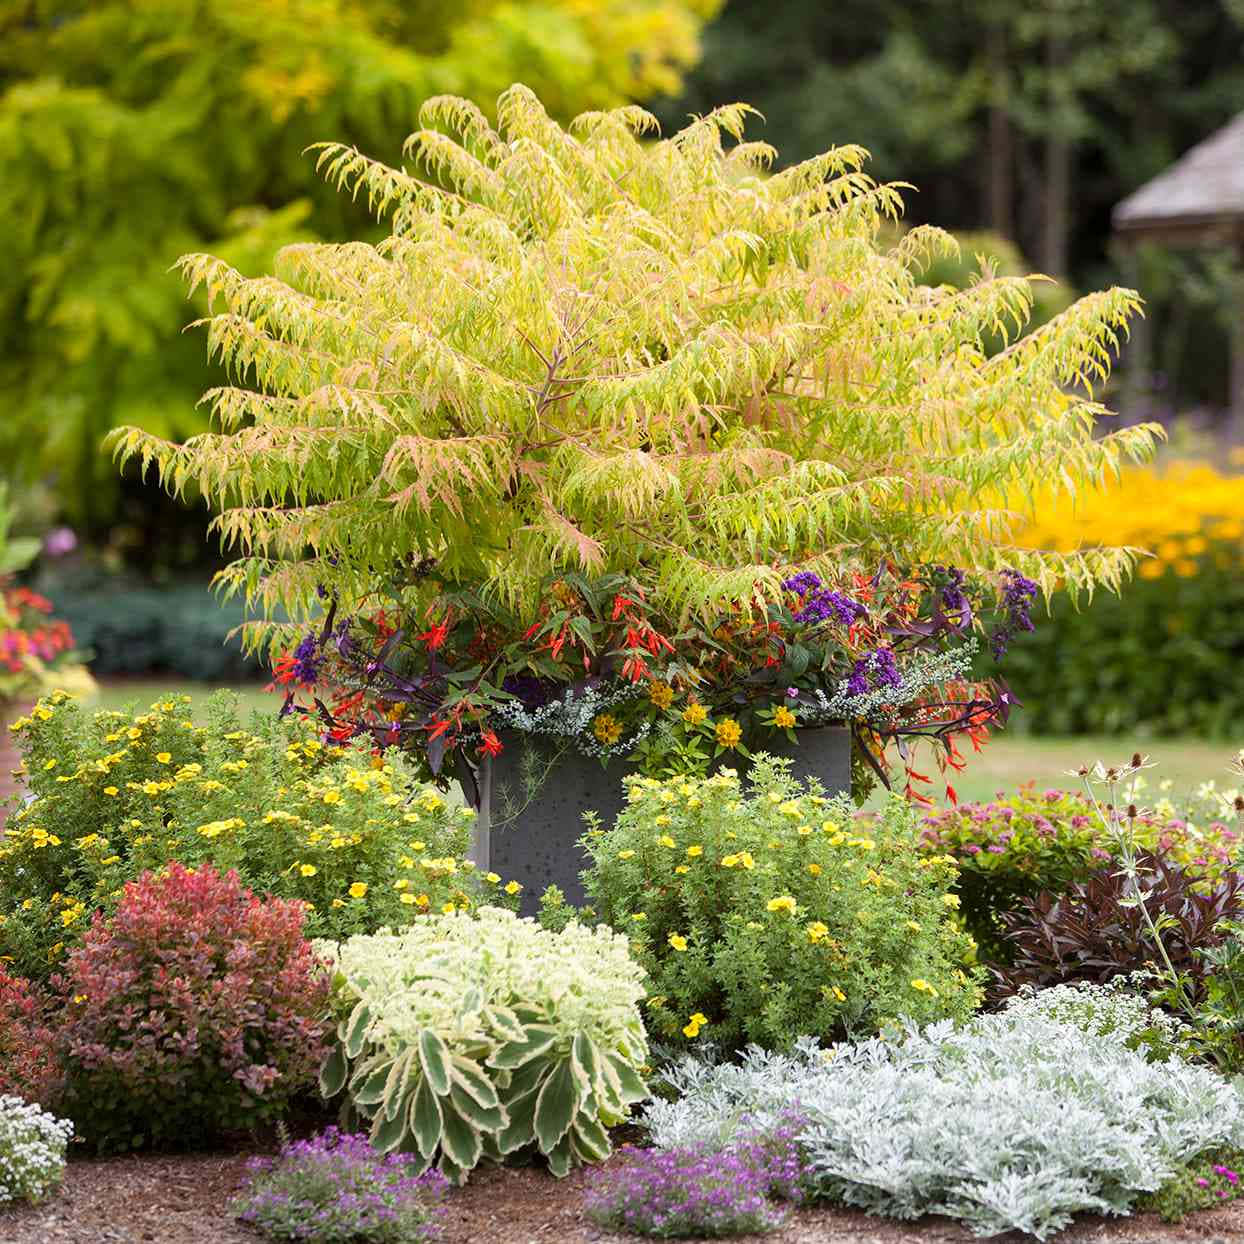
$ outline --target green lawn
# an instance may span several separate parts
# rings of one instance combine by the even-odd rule
[[[1145,774],[1151,785],[1169,778],[1177,795],[1210,778],[1230,784],[1225,769],[1235,749],[1231,745],[1184,738],[1159,740],[1118,737],[1038,737],[997,734],[979,755],[968,752],[967,771],[952,778],[961,802],[990,799],[995,793],[1034,779],[1040,788],[1078,785],[1077,779],[1066,777],[1066,771],[1099,759],[1110,764],[1128,759],[1136,749],[1150,755],[1159,765]],[[217,688],[208,685],[152,679],[106,681],[102,686],[97,707],[114,709],[136,700],[142,707],[168,694],[185,693],[193,695],[195,715],[201,721],[207,697]],[[236,687],[244,716],[251,709],[266,713],[275,712],[281,703],[279,695],[263,691],[261,683]],[[922,749],[920,769],[935,777],[927,746]],[[939,781],[929,791],[939,801],[944,789]]]
[[[1012,789],[1023,782],[1034,779],[1039,788],[1066,787],[1079,788],[1079,779],[1066,776],[1067,771],[1100,759],[1107,764],[1126,762],[1136,750],[1148,755],[1157,765],[1144,776],[1151,786],[1167,778],[1172,782],[1172,796],[1184,793],[1206,779],[1215,778],[1220,785],[1232,783],[1225,769],[1236,749],[1229,744],[1188,738],[1154,739],[1085,736],[1071,737],[1039,737],[999,734],[994,736],[979,755],[967,750],[967,769],[952,780],[961,802],[991,799],[998,790]],[[944,791],[939,781],[929,792],[939,799]],[[921,764],[919,770],[936,778],[936,770]],[[922,760],[929,756],[927,747],[922,750]]]

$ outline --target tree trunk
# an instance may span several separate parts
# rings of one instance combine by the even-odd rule
[[[990,98],[987,135],[988,161],[986,195],[986,215],[990,229],[1012,240],[1016,237],[1012,206],[1013,164],[1013,136],[1007,104],[1008,80],[1005,33],[1001,26],[993,25],[989,30],[987,50]]]
[[[1071,138],[1069,110],[1066,105],[1061,77],[1065,46],[1063,38],[1057,33],[1051,33],[1046,40],[1046,66],[1050,94],[1047,138],[1045,144],[1041,265],[1044,272],[1052,277],[1063,278],[1067,275],[1071,179],[1073,150]]]

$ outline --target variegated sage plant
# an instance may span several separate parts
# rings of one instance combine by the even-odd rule
[[[554,1174],[565,1175],[574,1165],[602,1160],[612,1151],[607,1129],[626,1119],[630,1105],[648,1096],[640,1072],[648,1053],[639,1010],[641,970],[629,956],[626,938],[602,927],[592,931],[574,922],[556,934],[499,908],[482,908],[478,920],[456,915],[429,918],[402,932],[355,937],[341,944],[316,944],[333,965],[339,1037],[321,1072],[321,1090],[330,1099],[345,1091],[347,1105],[371,1121],[371,1141],[380,1151],[412,1150],[458,1183],[482,1160],[497,1161],[523,1151],[542,1154]]]

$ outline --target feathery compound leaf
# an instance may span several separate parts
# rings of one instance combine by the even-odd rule
[[[478,105],[443,94],[426,100],[407,146],[412,171],[391,168],[340,142],[313,148],[322,175],[391,219],[392,233],[377,245],[301,243],[280,250],[275,275],[249,279],[217,257],[191,253],[179,262],[188,286],[208,298],[207,349],[232,379],[204,396],[219,432],[178,445],[135,429],[118,429],[107,442],[119,464],[132,463],[177,496],[201,495],[221,515],[215,530],[240,558],[219,581],[269,617],[314,615],[325,592],[346,612],[408,566],[429,559],[516,607],[532,607],[550,576],[575,570],[629,575],[659,608],[702,613],[773,592],[785,569],[818,557],[842,570],[950,559],[968,570],[995,570],[1008,548],[1014,507],[1049,487],[1065,495],[1094,486],[1153,447],[1156,429],[1141,426],[1095,441],[1104,408],[1092,400],[1140,303],[1129,289],[1093,293],[1026,337],[1034,279],[990,272],[965,290],[917,286],[917,275],[957,247],[948,234],[926,225],[883,247],[882,222],[902,211],[902,184],[876,184],[861,146],[842,146],[762,178],[775,152],[745,134],[754,109],[731,103],[654,142],[655,120],[636,106],[587,112],[563,128],[529,88],[515,84],[497,100],[495,125]],[[1104,557],[1044,572],[1082,590],[1117,582],[1129,559]]]

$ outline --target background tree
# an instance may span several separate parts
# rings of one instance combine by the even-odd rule
[[[492,98],[518,77],[535,84],[557,116],[679,89],[680,75],[697,57],[697,30],[718,0],[646,0],[599,5],[578,0],[462,0],[454,5],[424,0],[0,0],[0,220],[0,462],[18,478],[53,472],[63,512],[98,536],[118,518],[117,477],[98,449],[104,432],[116,424],[137,424],[164,436],[184,436],[204,427],[194,403],[211,377],[199,341],[178,331],[190,317],[172,261],[187,250],[210,247],[244,270],[264,269],[279,246],[297,239],[357,235],[366,230],[365,206],[325,190],[303,150],[328,135],[396,159],[393,137],[409,130],[421,99],[446,90]],[[131,485],[129,502],[147,506],[151,496]]]
[[[725,101],[747,97],[769,118],[763,134],[789,160],[799,160],[833,142],[857,141],[872,151],[879,178],[901,177],[919,187],[909,203],[909,217],[957,229],[988,227],[1012,239],[1039,269],[1089,288],[1117,278],[1107,250],[1111,206],[1244,107],[1244,7],[1239,0],[1039,0],[1003,6],[986,0],[935,0],[919,5],[851,0],[829,5],[794,0],[777,7],[758,0],[731,0],[704,33],[705,54],[680,97],[653,106],[667,127]],[[1167,356],[1190,400],[1225,398],[1225,324],[1198,313],[1197,327],[1178,357]],[[1145,287],[1147,296],[1171,287],[1185,268],[1166,265]],[[1197,263],[1188,268],[1193,291],[1206,284],[1205,270]]]

